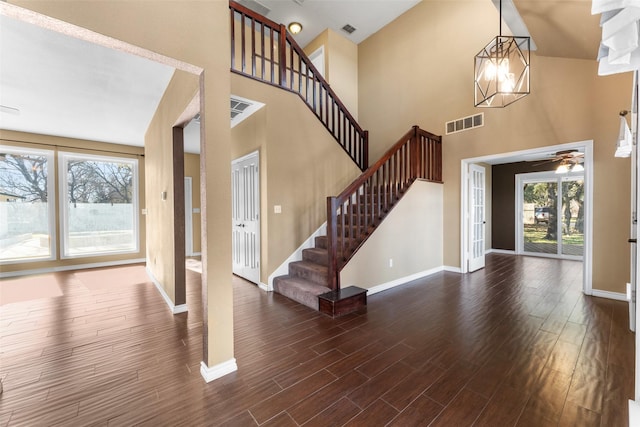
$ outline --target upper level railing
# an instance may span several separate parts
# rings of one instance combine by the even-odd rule
[[[278,24],[259,14],[230,0],[231,48],[231,71],[280,87],[298,94],[345,151],[362,171],[368,167],[368,132],[362,129],[311,61],[282,24]]]
[[[340,272],[343,267],[402,196],[411,184],[417,179],[421,179],[434,182],[442,182],[442,152],[441,137],[430,133],[415,126],[406,134],[377,162],[365,171],[338,196],[327,198],[327,228],[329,259],[329,287],[334,290],[340,288]]]

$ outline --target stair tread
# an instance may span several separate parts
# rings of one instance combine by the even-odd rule
[[[300,261],[295,261],[290,263],[290,265],[295,265],[306,269],[310,269],[320,273],[326,273],[328,269],[329,268],[325,265],[319,264],[311,261],[304,260]]]
[[[308,251],[308,252],[319,253],[324,253],[328,252],[328,250],[324,248],[316,247],[311,248],[303,249],[303,252]]]
[[[277,286],[282,288],[282,285],[294,287],[302,291],[308,292],[317,295],[327,292],[331,292],[331,289],[325,286],[320,285],[314,282],[309,281],[302,278],[290,276],[281,276],[273,280],[277,280]]]
[[[325,286],[320,285],[314,282],[297,277],[291,276],[279,276],[274,279],[274,291],[292,300],[304,305],[317,311],[319,310],[319,304],[318,295],[324,294],[331,291],[331,289]]]

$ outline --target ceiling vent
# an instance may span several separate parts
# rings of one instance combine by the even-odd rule
[[[355,30],[356,32],[356,28],[350,25],[351,24],[347,24],[342,27],[342,30],[348,33],[348,34],[352,34]]]
[[[478,127],[484,126],[484,113],[481,113],[473,115],[458,119],[453,120],[446,123],[445,131],[447,135],[467,130]]]
[[[302,6],[305,0],[292,0],[296,3],[301,6]]]
[[[260,102],[251,100],[234,95],[230,96],[230,110],[231,126],[232,128],[245,119],[265,105]]]
[[[237,4],[238,3],[264,16],[267,16],[269,12],[270,14],[271,9],[270,9],[266,6],[255,0],[237,0]]]
[[[251,106],[251,103],[235,98],[231,97],[230,102],[231,120],[235,119],[238,115],[243,114],[243,113],[247,108]]]

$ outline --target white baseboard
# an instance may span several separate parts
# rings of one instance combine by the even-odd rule
[[[624,293],[615,292],[592,289],[591,295],[597,297],[604,298],[621,301],[628,301],[627,299],[627,295]]]
[[[265,284],[261,282],[259,282],[258,285],[259,288],[263,290],[268,292],[273,291],[272,285],[270,289],[269,285]]]
[[[207,383],[219,378],[230,373],[237,371],[237,365],[236,360],[237,359],[233,358],[229,360],[216,365],[211,367],[207,366],[204,361],[201,361],[201,368],[200,370],[201,374]]]
[[[162,286],[159,282],[154,276],[147,265],[146,270],[149,277],[161,295],[173,314],[177,314],[187,312],[188,310],[187,304],[175,305],[171,298],[167,295]]]
[[[21,276],[43,274],[61,271],[79,270],[86,269],[106,267],[142,263],[146,262],[145,257],[140,259],[133,259],[129,260],[82,264],[38,269],[16,271],[14,272],[6,272],[0,273],[0,278],[16,277]]]
[[[273,279],[276,277],[288,274],[289,263],[302,260],[302,250],[315,247],[315,237],[326,235],[326,221],[299,247],[268,277],[267,291],[273,291]]]
[[[445,267],[437,267],[432,269],[423,271],[378,285],[368,289],[367,297],[377,293],[399,286],[404,285],[414,280],[420,279],[445,270]]]
[[[462,273],[462,271],[460,267],[448,266],[443,266],[442,269],[443,271],[457,273]]]
[[[499,254],[516,255],[516,251],[514,250],[493,249],[492,249],[490,249],[484,253],[495,253]]]

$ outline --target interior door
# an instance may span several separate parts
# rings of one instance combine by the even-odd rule
[[[259,285],[260,280],[260,270],[259,266],[260,254],[260,233],[259,214],[260,210],[259,177],[259,156],[256,152],[232,162],[232,233],[233,273]]]
[[[485,226],[486,222],[485,215],[485,168],[472,163],[469,167],[469,183],[470,195],[469,206],[470,210],[469,221],[469,273],[485,267]]]

